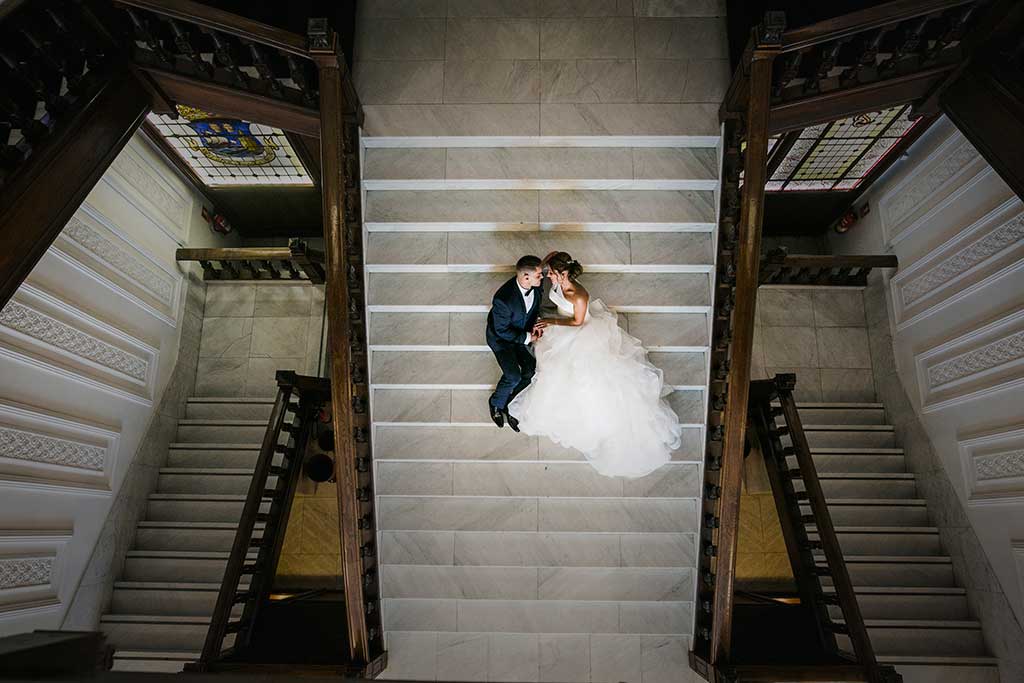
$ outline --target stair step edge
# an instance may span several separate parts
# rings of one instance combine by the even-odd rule
[[[186,616],[174,615],[151,615],[121,614],[110,613],[100,616],[100,623],[135,623],[144,624],[148,623],[159,624],[202,625],[209,625],[211,617]]]
[[[169,467],[164,467],[159,469],[159,474],[182,475],[197,475],[220,476],[249,476],[253,475],[253,470],[244,468],[191,468]]]
[[[267,420],[251,419],[217,418],[184,418],[177,421],[179,426],[266,426]]]
[[[932,620],[910,619],[906,620],[900,619],[864,619],[866,627],[885,628],[944,629],[960,629],[981,630],[980,620]],[[836,619],[832,622],[839,624],[845,624],[845,619]]]
[[[172,442],[168,445],[170,450],[253,450],[258,451],[262,448],[260,443],[228,443],[206,442]]]
[[[202,654],[197,651],[180,651],[138,650],[123,650],[117,649],[114,655],[114,659],[127,659],[131,660],[144,659],[154,660],[161,659],[181,661],[196,661]]]
[[[206,501],[243,502],[247,499],[245,495],[215,494],[183,493],[154,493],[149,496],[149,500],[191,500]]]

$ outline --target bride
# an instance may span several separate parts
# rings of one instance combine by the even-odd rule
[[[681,428],[678,419],[663,397],[667,394],[661,370],[650,364],[640,341],[623,331],[616,322],[617,316],[599,299],[593,299],[578,280],[583,268],[566,252],[553,252],[544,259],[551,285],[549,296],[562,316],[538,321],[544,332],[535,345],[537,368],[531,385],[509,404],[509,414],[518,419],[521,432],[546,436],[563,446],[580,450],[599,473],[608,476],[640,477],[649,474],[670,460],[670,453],[680,445]]]

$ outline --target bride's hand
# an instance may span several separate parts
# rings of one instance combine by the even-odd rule
[[[549,320],[543,319],[539,319],[541,320],[536,321],[533,329],[535,330],[542,329],[546,327],[551,324]]]

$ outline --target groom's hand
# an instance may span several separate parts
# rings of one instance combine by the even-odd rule
[[[535,328],[535,329],[530,335],[530,343],[533,343],[537,341],[542,337],[543,333],[542,331]]]

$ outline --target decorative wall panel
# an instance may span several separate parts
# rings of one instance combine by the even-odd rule
[[[155,169],[134,144],[129,144],[114,161],[109,170],[103,177],[103,181],[124,197],[129,203],[135,205],[157,225],[181,244],[187,239],[187,232],[192,205],[191,198],[166,180],[167,171]]]
[[[109,496],[111,488],[110,481],[114,467],[119,435],[112,430],[78,421],[65,416],[9,401],[0,401],[0,485],[7,484],[79,489]]]
[[[40,289],[25,283],[0,312],[0,352],[32,360],[74,379],[151,405],[153,396],[158,351],[125,333],[90,316]]]
[[[959,441],[959,448],[963,465],[969,505],[1000,503],[1024,502],[1024,424],[1001,431],[983,434]]]
[[[51,248],[86,268],[107,284],[166,322],[174,326],[182,277],[161,265],[154,259],[134,246],[101,213],[85,203],[69,222]]]
[[[15,619],[27,612],[60,608],[59,589],[63,567],[62,549],[71,537],[71,529],[0,529],[0,620]]]
[[[1015,198],[1000,206],[906,269],[899,272],[892,280],[897,328],[901,330],[949,304],[959,300],[1003,275],[1024,265],[1024,206],[1019,199]]]
[[[915,363],[923,410],[928,412],[1020,384],[1024,377],[1024,309],[943,344],[916,356]]]

